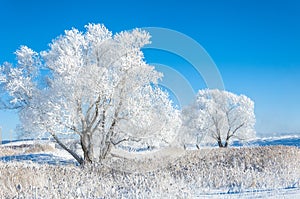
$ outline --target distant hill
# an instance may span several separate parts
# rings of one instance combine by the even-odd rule
[[[280,145],[287,146],[295,146],[300,148],[300,136],[281,136],[283,137],[278,137],[260,138],[256,139],[249,142],[248,141],[247,145],[253,146],[251,145],[258,146],[276,146]],[[235,142],[234,141],[233,146],[242,146],[246,144],[241,144],[240,142]]]
[[[233,142],[232,146],[238,147],[241,146],[276,146],[280,145],[287,146],[295,146],[299,148],[300,148],[300,135],[298,136],[288,136],[274,137],[258,138],[248,142],[246,144],[238,141]],[[23,139],[19,140],[12,140],[14,141],[4,140],[3,139],[2,144],[6,144],[11,142],[14,143],[28,141],[33,141],[33,139]],[[139,149],[141,150],[136,150],[139,151],[145,151],[145,149]],[[46,138],[47,139],[40,139],[43,140],[50,140]]]

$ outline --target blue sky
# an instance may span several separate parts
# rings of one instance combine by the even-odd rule
[[[63,33],[64,30],[73,27],[83,30],[84,25],[88,23],[104,23],[113,33],[138,27],[160,27],[172,29],[188,35],[204,47],[219,69],[226,89],[237,94],[245,94],[255,101],[255,109],[257,121],[256,128],[259,136],[267,136],[275,134],[300,134],[300,1],[294,0],[261,1],[253,0],[216,0],[204,1],[200,0],[170,1],[106,1],[102,2],[94,0],[76,1],[56,0],[49,1],[31,0],[26,1],[8,0],[0,0],[0,64],[5,61],[16,62],[13,53],[20,45],[26,45],[37,51],[45,50],[52,39]],[[166,53],[152,52],[145,52],[146,60],[150,62],[156,62],[166,64],[183,73],[190,82],[195,90],[205,88],[201,77],[193,76],[191,68],[188,63],[175,56]],[[9,130],[14,128],[17,120],[14,113],[0,111],[0,124],[4,133],[3,137],[7,139]]]

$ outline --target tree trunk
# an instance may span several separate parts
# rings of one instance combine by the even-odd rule
[[[92,163],[92,160],[90,158],[90,154],[89,156],[90,150],[90,140],[88,135],[85,134],[81,136],[81,146],[83,151],[84,159],[83,157],[84,161],[83,160],[82,164],[91,163]]]
[[[100,132],[94,132],[94,134],[92,135],[85,133],[81,136],[81,146],[83,151],[84,157],[84,163],[82,164],[100,163],[101,161],[107,157],[107,155],[111,149],[111,142],[108,140],[103,140],[106,136],[103,137],[103,134]]]
[[[228,146],[230,137],[229,134],[228,134],[226,139],[224,147],[227,148]]]
[[[227,148],[228,146],[228,140],[226,140],[224,147]]]
[[[222,148],[224,147],[222,142],[220,138],[216,141],[218,141],[218,145],[221,149]]]
[[[79,164],[83,164],[84,160],[75,152],[68,148],[65,144],[61,142],[55,134],[51,134],[55,140],[62,148],[68,152],[76,159]]]

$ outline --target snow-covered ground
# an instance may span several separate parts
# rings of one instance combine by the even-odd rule
[[[22,141],[5,142],[1,146],[10,152],[7,154],[0,154],[0,160],[5,162],[14,161],[31,161],[40,164],[60,165],[73,164],[77,164],[76,162],[70,154],[64,150],[57,147],[55,143],[48,140],[20,140]]]
[[[23,162],[34,162],[43,165],[60,165],[68,167],[76,163],[69,154],[63,150],[58,148],[54,143],[47,141],[35,141],[30,140],[26,141],[6,142],[0,149],[0,160],[9,164],[14,161],[19,161],[21,165]],[[214,189],[212,188],[207,190],[203,189],[199,189],[199,192],[193,192],[192,198],[286,198],[293,199],[300,198],[300,190],[299,183],[300,179],[299,176],[294,185],[283,187],[275,187],[264,185],[268,187],[264,189],[263,188],[259,189],[255,188],[251,189],[240,189],[235,187],[231,189],[225,188]],[[168,161],[175,158],[184,156],[184,151],[177,149],[169,149],[164,151],[148,152],[139,153],[134,155],[130,153],[122,152],[116,150],[114,154],[121,154],[122,157],[132,161],[137,159],[141,160],[146,157],[149,157],[145,165],[141,164],[140,169],[145,169],[146,165],[151,165],[153,169],[156,167],[155,163],[163,161]],[[259,146],[280,145],[297,146],[299,149],[300,137],[294,136],[288,137],[266,138],[263,139],[253,140],[250,145]],[[153,159],[158,159],[158,161],[153,162]],[[172,169],[176,172],[176,166]],[[192,166],[186,169],[194,168]],[[1,182],[1,175],[5,174],[1,173],[0,177]],[[2,176],[2,180],[6,179]],[[294,158],[299,158],[298,155]],[[299,163],[299,159],[295,159],[297,160]]]
[[[231,193],[225,192],[216,191],[209,194],[200,194],[195,198],[199,198],[219,199],[221,198],[226,199],[241,199],[239,198],[248,199],[259,198],[278,199],[286,199],[284,198],[293,199],[299,199],[300,197],[300,188],[288,188],[284,189],[276,189],[260,190],[256,190],[244,192]]]

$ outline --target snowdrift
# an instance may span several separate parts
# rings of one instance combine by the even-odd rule
[[[193,198],[202,196],[206,194],[217,193],[221,194],[228,193],[255,192],[259,190],[270,190],[286,188],[299,188],[300,182],[300,149],[296,147],[278,146],[266,146],[264,147],[234,148],[222,149],[216,148],[193,151],[185,151],[178,156],[167,159],[163,157],[154,159],[149,158],[147,161],[143,161],[139,158],[115,158],[97,167],[83,169],[79,167],[68,165],[62,166],[56,165],[15,162],[0,162],[0,198],[6,198],[20,197],[35,198],[142,198],[168,198],[172,197],[189,198]],[[152,163],[161,166],[153,170],[137,170],[138,172],[129,172],[118,166],[121,161],[124,166],[133,168],[137,165],[141,168]]]

